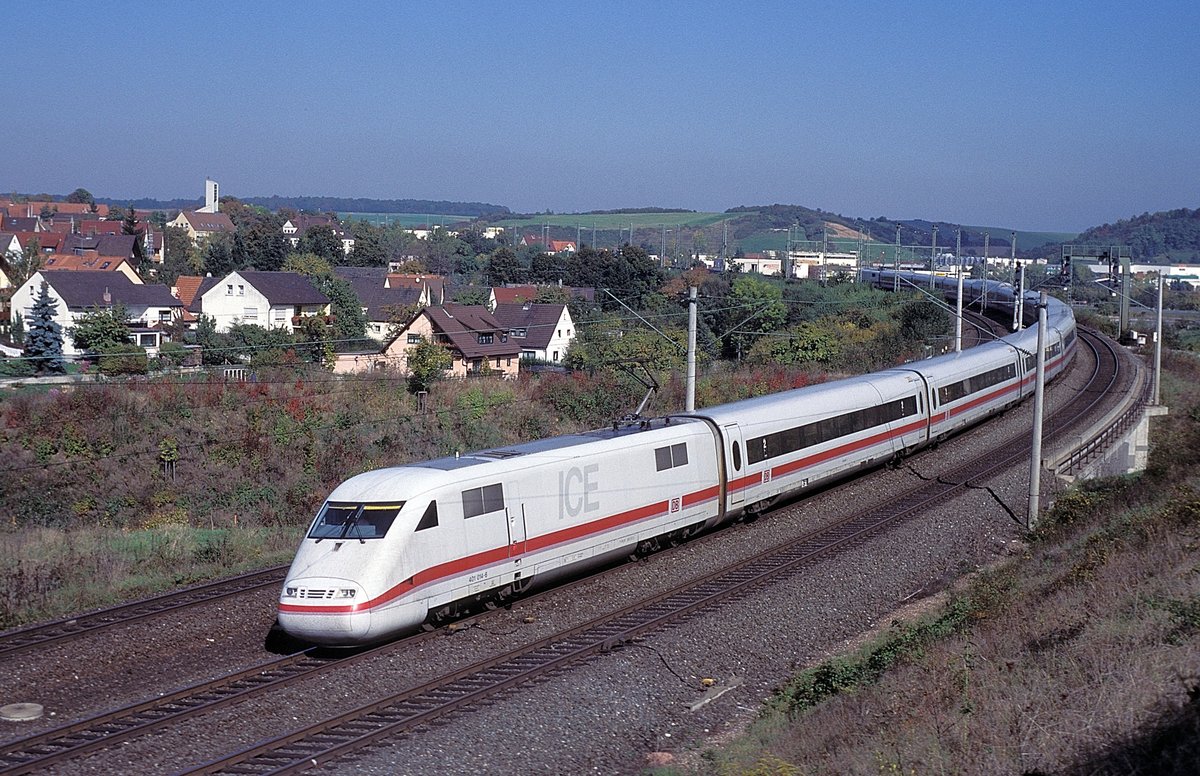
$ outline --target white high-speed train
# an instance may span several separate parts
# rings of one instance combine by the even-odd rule
[[[499,601],[585,568],[678,541],[860,469],[897,458],[1003,410],[1032,393],[1036,360],[1036,326],[988,344],[875,373],[631,424],[367,472],[339,484],[320,509],[287,574],[279,603],[278,624],[290,635],[317,644],[349,646],[380,641],[449,615],[463,603]],[[1077,332],[1070,307],[1051,299],[1045,343],[1047,378],[1061,374],[1074,354]],[[1013,308],[1012,288],[988,281],[989,300]],[[862,280],[891,289],[895,272],[864,269]],[[966,281],[964,295],[971,300],[982,294],[984,281]],[[956,294],[956,282],[939,279],[940,291]],[[1029,294],[1025,307],[1034,311],[1037,295]],[[928,283],[928,276],[909,276],[918,284]]]

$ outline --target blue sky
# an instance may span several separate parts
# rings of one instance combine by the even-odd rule
[[[806,205],[858,217],[924,218],[1025,229],[1075,230],[1148,211],[1200,205],[1200,5],[1190,2],[776,2],[442,2],[243,2],[16,3],[4,8],[7,113],[0,167],[0,191],[67,193],[81,186],[102,197],[201,197],[204,176],[216,178],[228,195],[319,195],[486,201],[529,212],[656,206],[711,210],[774,202]]]

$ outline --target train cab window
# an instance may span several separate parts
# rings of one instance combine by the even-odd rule
[[[686,465],[688,462],[687,456],[686,443],[679,443],[674,445],[662,447],[655,450],[656,470],[661,471]]]
[[[501,483],[462,491],[464,518],[470,518],[480,515],[498,511],[504,509],[503,498],[503,491]]]
[[[357,539],[362,540],[383,538],[400,510],[403,506],[403,502],[387,504],[367,504],[336,502],[327,502],[324,506],[311,527],[308,537],[319,540],[326,539]]]
[[[732,454],[734,470],[739,472],[741,468],[741,454],[739,442],[734,441],[732,447]]]
[[[438,525],[437,501],[431,501],[417,525],[415,530],[420,531],[435,527]]]

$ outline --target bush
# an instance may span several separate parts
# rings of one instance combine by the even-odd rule
[[[172,341],[168,341],[161,344],[159,351],[159,357],[163,366],[170,367],[177,367],[183,365],[189,355],[189,351],[183,344]]]
[[[131,343],[106,343],[98,348],[95,352],[98,357],[98,368],[101,374],[111,376],[116,375],[147,374],[149,367],[148,359],[145,349]]]

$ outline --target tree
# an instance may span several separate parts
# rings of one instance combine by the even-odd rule
[[[287,256],[282,268],[285,271],[293,272],[313,278],[327,277],[332,275],[332,266],[329,261],[322,257],[312,253],[292,253]]]
[[[490,292],[488,288],[479,286],[468,286],[457,291],[454,296],[455,303],[463,305],[487,305],[490,301]]]
[[[727,310],[719,325],[721,331],[726,333],[726,346],[733,353],[741,354],[763,333],[776,331],[787,322],[788,309],[782,300],[782,292],[779,286],[755,275],[739,276],[733,281]]]
[[[19,346],[24,344],[25,336],[26,335],[23,317],[19,312],[15,312],[10,332],[10,338],[13,343]]]
[[[502,247],[497,249],[488,257],[484,269],[488,283],[493,286],[501,286],[507,283],[518,281],[523,270],[516,254],[511,248]]]
[[[387,266],[388,260],[381,229],[365,221],[357,221],[352,223],[352,229],[355,239],[355,244],[351,251],[345,258],[346,263],[351,266]]]
[[[220,233],[214,233],[207,238],[203,251],[203,271],[215,277],[222,277],[240,267],[235,266],[232,248],[232,239],[228,234]]]
[[[77,188],[75,191],[65,197],[65,202],[75,204],[87,204],[91,205],[95,204],[94,196],[84,188]]]
[[[168,226],[163,230],[164,250],[163,264],[159,267],[158,280],[169,286],[173,285],[179,276],[200,274],[202,268],[200,255],[192,243],[185,228]]]
[[[344,279],[330,275],[319,278],[310,278],[310,282],[330,299],[331,311],[334,321],[333,326],[335,339],[344,342],[361,339],[365,336],[367,320],[362,305],[351,284]]]
[[[289,239],[280,232],[281,226],[276,217],[262,217],[245,231],[244,240],[250,266],[259,271],[280,271],[291,248]]]
[[[77,319],[74,326],[68,329],[76,348],[82,351],[99,351],[107,346],[130,343],[129,331],[126,325],[129,319],[128,312],[124,305],[117,304],[107,308],[94,307]]]
[[[529,280],[534,283],[541,284],[556,284],[568,277],[569,269],[568,259],[559,254],[551,254],[543,252],[537,252],[531,258],[530,265]]]
[[[428,391],[433,383],[444,376],[445,371],[453,364],[453,358],[447,349],[422,337],[420,342],[407,350],[408,356],[407,362],[409,371],[408,385],[410,392]]]
[[[57,309],[57,302],[50,297],[48,284],[43,281],[30,313],[29,328],[24,353],[39,374],[65,372],[65,364],[62,353],[62,335],[61,326],[54,320]]]
[[[135,236],[133,251],[133,261],[134,269],[140,274],[144,271],[147,259],[143,239],[144,229],[140,228],[137,221],[134,209],[131,205],[122,223],[122,234]]]
[[[331,264],[336,264],[345,258],[345,254],[341,240],[330,225],[317,225],[308,228],[300,239],[298,246],[298,250],[303,253],[311,253],[321,257]]]

